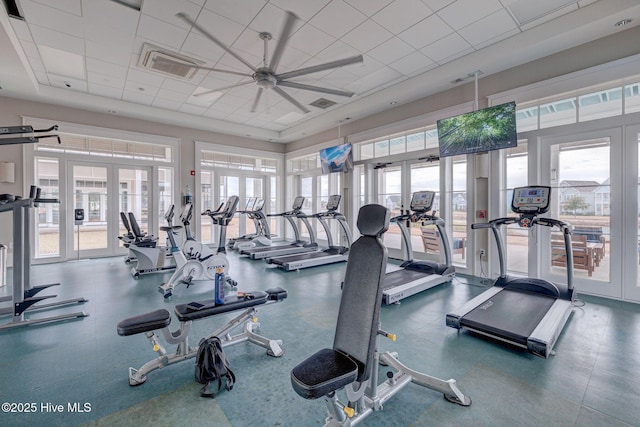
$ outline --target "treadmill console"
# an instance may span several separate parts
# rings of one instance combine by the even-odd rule
[[[547,186],[529,186],[527,187],[518,187],[513,190],[513,194],[511,208],[516,213],[530,216],[545,213],[549,210],[551,188]]]
[[[305,197],[301,196],[299,196],[294,199],[293,207],[292,205],[292,210],[297,211],[302,209],[305,199]]]
[[[341,195],[330,195],[328,201],[327,200],[326,210],[329,211],[333,211],[337,210],[338,207],[341,199]]]
[[[432,206],[435,196],[435,192],[431,191],[421,191],[413,193],[412,198],[410,204],[410,209],[415,212],[425,212],[430,210]]]

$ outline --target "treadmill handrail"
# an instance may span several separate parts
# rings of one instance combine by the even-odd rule
[[[550,227],[557,227],[563,233],[567,267],[567,288],[570,293],[573,289],[573,254],[571,238],[571,226],[567,223],[563,221],[551,218],[541,217],[534,217],[531,222],[529,228],[538,225]],[[504,244],[502,236],[499,229],[500,225],[507,225],[519,222],[519,218],[513,217],[506,217],[494,219],[486,223],[477,223],[471,224],[471,229],[491,228],[497,245],[499,261],[500,275],[499,279],[504,279],[507,277],[505,260],[504,259]]]

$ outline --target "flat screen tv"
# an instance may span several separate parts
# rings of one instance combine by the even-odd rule
[[[442,157],[476,153],[513,147],[517,147],[516,116],[516,108],[515,101],[471,112],[445,119],[437,120],[437,126],[440,155]]]
[[[353,169],[353,162],[352,147],[350,143],[339,145],[320,150],[320,154],[322,173],[325,174],[335,172],[347,172]]]

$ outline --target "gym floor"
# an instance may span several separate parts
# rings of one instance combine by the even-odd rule
[[[332,344],[345,264],[324,266],[289,273],[230,254],[231,275],[239,282],[239,290],[260,290],[279,285],[289,291],[285,302],[263,306],[258,313],[262,336],[283,340],[284,356],[278,359],[267,356],[263,348],[245,342],[224,350],[237,377],[234,389],[209,400],[199,397],[192,359],[150,373],[145,384],[129,387],[127,368],[137,368],[156,356],[144,334],[122,337],[117,335],[116,324],[124,318],[180,303],[213,297],[212,285],[201,283],[189,288],[179,286],[171,300],[165,301],[156,288],[169,275],[150,275],[134,281],[121,258],[107,258],[32,267],[32,283],[62,282],[54,291],[61,298],[86,297],[89,303],[50,310],[48,314],[86,310],[91,316],[80,319],[1,331],[0,362],[1,426],[132,426],[322,426],[326,414],[323,400],[310,401],[297,396],[290,384],[290,369],[316,351]],[[640,305],[580,295],[587,305],[576,308],[555,348],[557,354],[548,360],[444,326],[445,314],[486,289],[477,279],[459,276],[450,284],[445,284],[381,309],[382,328],[398,335],[397,342],[382,340],[382,350],[398,351],[400,360],[412,368],[443,379],[456,378],[459,388],[474,401],[469,408],[449,403],[438,393],[411,383],[387,402],[383,411],[373,413],[362,424],[368,426],[627,426],[640,424]],[[191,345],[231,317],[224,315],[193,322]],[[24,412],[7,414],[5,402],[17,404],[9,407]],[[69,411],[69,403],[85,412]],[[0,294],[12,291],[8,285],[0,290]],[[176,346],[166,346],[170,353]]]

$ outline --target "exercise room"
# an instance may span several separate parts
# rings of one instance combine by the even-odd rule
[[[0,359],[0,424],[10,426],[384,426],[639,426],[640,415],[640,231],[640,3],[636,0],[239,0],[2,0],[0,10]]]

